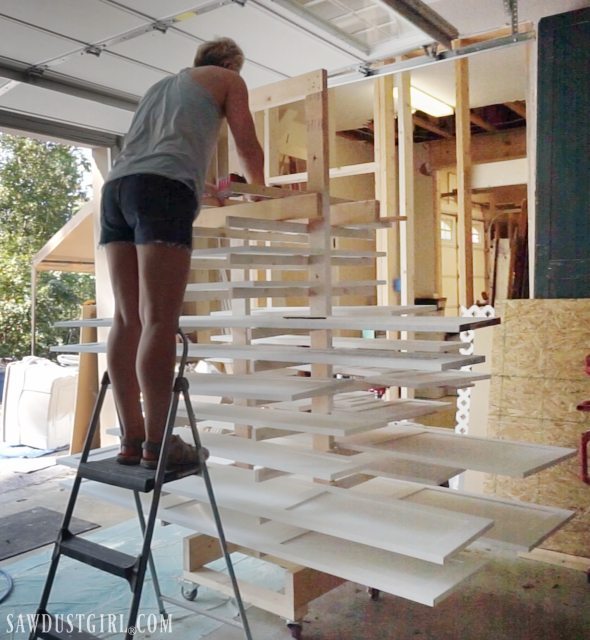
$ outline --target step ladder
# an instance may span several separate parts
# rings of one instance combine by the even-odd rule
[[[48,640],[91,640],[98,637],[80,630],[57,631],[58,626],[47,609],[60,558],[65,556],[127,580],[132,592],[132,597],[124,640],[133,639],[146,570],[149,567],[161,616],[168,617],[162,601],[175,602],[161,594],[151,550],[151,543],[163,484],[192,475],[198,476],[204,481],[221,548],[233,589],[241,624],[198,610],[201,614],[243,629],[246,640],[252,640],[251,634],[214,494],[206,462],[206,451],[202,446],[190,400],[188,380],[184,376],[188,355],[188,339],[179,329],[183,347],[177,376],[175,380],[157,470],[150,470],[138,465],[129,466],[118,464],[115,457],[89,461],[90,448],[99,422],[100,413],[110,381],[107,372],[103,375],[98,396],[94,406],[80,461],[61,527],[55,543],[50,566],[29,640],[40,638]],[[83,478],[131,490],[133,493],[143,540],[140,554],[136,557],[87,540],[71,533],[69,528]],[[181,394],[184,400],[194,441],[200,460],[198,465],[167,471],[165,463]],[[152,499],[147,520],[145,519],[140,494],[152,492]]]

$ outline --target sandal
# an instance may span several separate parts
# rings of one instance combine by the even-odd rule
[[[137,465],[140,463],[142,456],[142,445],[143,437],[128,437],[122,436],[120,440],[121,445],[121,449],[116,458],[117,463],[124,465]]]
[[[169,444],[166,465],[167,470],[175,469],[179,467],[192,466],[198,467],[200,465],[201,457],[196,447],[184,442],[178,435],[172,435]],[[140,463],[143,467],[154,470],[157,469],[161,446],[161,443],[157,443],[146,441],[142,445],[144,453]],[[202,447],[202,454],[205,460],[208,456],[208,451]],[[146,458],[145,453],[153,454],[154,458]]]

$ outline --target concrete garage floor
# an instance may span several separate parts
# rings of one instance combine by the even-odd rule
[[[303,639],[309,640],[590,640],[590,589],[585,572],[523,559],[506,553],[485,553],[492,558],[488,566],[465,583],[463,587],[434,609],[385,594],[373,602],[363,586],[347,583],[313,602],[303,623]],[[0,463],[0,512],[5,515],[39,506],[63,511],[69,492],[59,483],[74,475],[70,469],[56,466],[26,474],[3,470]],[[107,527],[134,516],[129,510],[94,501],[81,495],[75,515]],[[254,640],[278,640],[291,638],[283,620],[258,609],[250,608],[248,614]],[[226,625],[206,636],[205,640],[244,640],[243,632]],[[24,556],[0,562],[0,568],[20,558]]]

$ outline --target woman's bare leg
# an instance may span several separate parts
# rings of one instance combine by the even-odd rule
[[[107,347],[107,365],[117,409],[124,437],[129,440],[144,440],[145,431],[140,399],[140,389],[136,372],[137,353],[141,332],[141,326],[138,306],[139,292],[137,254],[135,245],[127,242],[113,242],[107,244],[105,248],[115,303],[113,322],[108,338]]]
[[[176,356],[176,336],[190,265],[190,251],[182,247],[163,243],[137,245],[139,277],[139,311],[142,327],[141,337],[138,346],[136,366],[140,386],[143,394],[146,436],[148,441],[157,443],[162,441],[171,398]]]

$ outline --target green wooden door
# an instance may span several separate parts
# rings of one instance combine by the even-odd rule
[[[536,236],[535,298],[590,298],[590,8],[543,18],[539,23],[538,44],[539,48],[537,150],[537,213]]]

